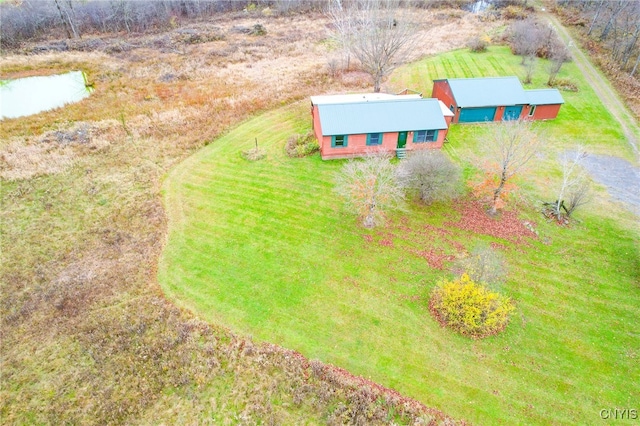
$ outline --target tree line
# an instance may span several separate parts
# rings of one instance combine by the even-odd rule
[[[578,14],[578,19],[577,23],[585,29],[586,35],[602,43],[608,49],[610,58],[623,70],[633,76],[640,73],[640,3],[636,0],[593,0],[589,1],[565,0],[560,0],[557,5],[564,8],[570,8]]]
[[[80,38],[88,34],[131,33],[142,33],[169,29],[179,25],[181,21],[205,19],[227,12],[242,11],[260,11],[268,7],[275,13],[286,13],[315,10],[320,11],[333,7],[339,10],[359,9],[358,5],[368,5],[366,9],[372,9],[372,5],[378,1],[344,0],[23,0],[0,2],[0,47],[6,49],[19,48],[22,43],[37,40],[51,35],[69,38]],[[468,8],[475,0],[393,0],[396,6],[402,8]],[[495,0],[494,3],[502,5],[519,4],[524,0]]]
[[[99,33],[141,33],[166,29],[176,26],[179,20],[185,20],[209,18],[222,13],[255,8],[258,2],[260,9],[268,7],[280,12],[317,8],[319,3],[312,0],[272,0],[268,1],[220,0],[105,0],[97,1],[75,0],[24,0],[20,2],[0,2],[0,48],[18,48],[21,43],[38,39],[56,33],[68,38],[80,38],[84,35]]]

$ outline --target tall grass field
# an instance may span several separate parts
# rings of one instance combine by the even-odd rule
[[[556,120],[538,124],[538,131],[547,141],[534,166],[518,182],[519,194],[507,207],[519,206],[520,218],[534,223],[539,237],[513,241],[452,227],[461,218],[457,202],[424,206],[410,200],[406,210],[390,215],[388,225],[365,231],[333,191],[334,180],[344,161],[322,161],[318,155],[300,159],[287,158],[283,147],[290,135],[310,130],[310,105],[307,100],[253,117],[181,163],[165,179],[163,192],[169,219],[169,232],[159,266],[159,280],[169,298],[207,320],[229,326],[235,332],[296,350],[308,357],[331,363],[387,386],[457,418],[480,424],[597,424],[602,409],[640,409],[640,335],[637,328],[640,311],[640,256],[637,218],[609,198],[604,188],[595,187],[593,202],[577,213],[577,221],[565,228],[546,222],[539,212],[539,200],[553,196],[550,191],[559,176],[557,154],[581,142],[589,151],[633,158],[619,128],[571,62],[558,75],[575,83],[579,92],[562,92],[565,102]],[[503,334],[482,340],[471,340],[441,328],[428,312],[428,294],[441,278],[449,277],[448,262],[433,266],[421,254],[429,250],[451,260],[480,243],[501,246],[511,268],[501,291],[516,302],[516,312]],[[487,53],[472,53],[462,50],[426,59],[399,69],[390,79],[390,89],[412,88],[429,95],[433,78],[513,75],[524,76],[519,61],[504,47],[491,47]],[[474,162],[488,133],[487,126],[452,126],[445,151],[472,176]],[[261,161],[248,162],[240,155],[256,142],[268,155]],[[541,60],[531,88],[545,87],[545,63]]]

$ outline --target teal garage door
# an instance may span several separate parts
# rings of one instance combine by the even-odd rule
[[[523,107],[521,105],[519,106],[511,106],[505,107],[504,115],[503,116],[503,120],[507,121],[514,120],[518,120],[520,117],[521,112]]]
[[[459,118],[459,122],[463,123],[476,122],[493,121],[495,116],[496,111],[496,107],[490,107],[488,108],[465,108],[461,109]]]

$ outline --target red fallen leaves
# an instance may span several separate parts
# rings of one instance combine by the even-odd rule
[[[393,247],[394,246],[393,241],[387,239],[383,239],[379,241],[379,244],[383,246],[389,247]]]
[[[519,219],[516,211],[502,211],[500,217],[496,218],[490,217],[486,212],[485,206],[480,201],[469,200],[460,202],[456,206],[461,217],[457,220],[444,222],[444,227],[427,224],[423,224],[418,227],[408,226],[406,218],[395,224],[390,224],[390,229],[383,231],[378,231],[375,236],[366,234],[361,235],[367,243],[376,243],[382,246],[391,248],[395,247],[394,240],[401,247],[408,245],[416,249],[408,248],[409,252],[426,260],[431,268],[443,270],[446,263],[456,259],[455,253],[464,253],[468,250],[463,243],[456,241],[461,235],[466,236],[464,231],[480,234],[487,235],[520,245],[528,245],[528,238],[537,238],[532,222],[527,222],[528,226]],[[490,242],[492,249],[507,250],[508,246],[500,242]]]
[[[496,242],[490,242],[490,247],[495,250],[503,250],[503,251],[507,249],[507,248],[508,247],[503,244]]]
[[[493,218],[488,216],[482,203],[475,201],[469,201],[462,204],[461,212],[462,216],[457,222],[445,222],[444,225],[476,233],[484,234],[503,239],[520,244],[527,244],[525,237],[536,239],[537,235],[529,229],[519,220],[515,211],[502,211],[500,218]]]
[[[444,269],[444,261],[451,261],[455,259],[455,255],[449,255],[445,254],[443,249],[439,248],[434,248],[436,249],[431,249],[419,251],[417,250],[411,252],[425,259],[428,263],[430,267],[441,270]]]

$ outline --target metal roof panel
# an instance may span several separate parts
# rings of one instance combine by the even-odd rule
[[[526,104],[528,103],[528,98],[518,78],[514,76],[507,77],[468,78],[454,79],[447,79],[458,107],[477,107],[504,106]]]
[[[557,89],[536,89],[534,90],[526,90],[525,92],[528,98],[528,103],[532,105],[542,105],[561,104],[565,103],[560,93]]]
[[[382,93],[362,93],[360,94],[351,94],[327,95],[311,96],[311,101],[313,105],[346,103],[354,103],[385,100],[396,99],[419,99],[423,97],[419,94],[397,95]]]
[[[324,135],[360,134],[437,129],[447,129],[446,123],[437,99],[413,99],[394,99],[359,102],[351,102],[335,104],[326,103],[318,105],[321,127]]]

